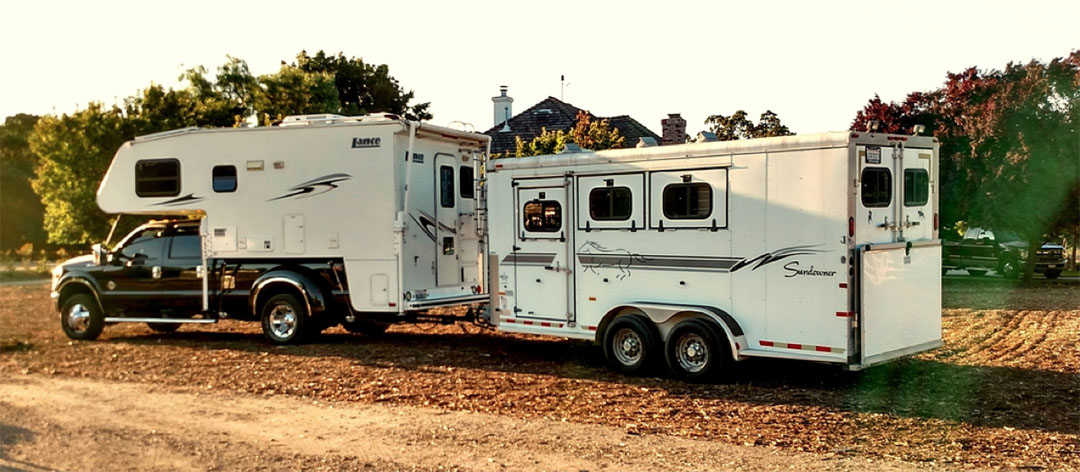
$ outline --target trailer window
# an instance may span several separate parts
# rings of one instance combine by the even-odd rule
[[[454,171],[452,166],[441,166],[440,169],[440,202],[442,207],[447,208],[451,208],[455,206],[454,183]]]
[[[929,179],[927,170],[923,169],[906,169],[904,173],[904,206],[923,206],[928,202],[929,184]]]
[[[589,212],[591,219],[599,221],[620,221],[629,219],[632,212],[632,195],[631,190],[627,187],[599,187],[591,190],[589,196]]]
[[[561,205],[558,201],[550,200],[533,200],[525,204],[523,210],[524,229],[530,232],[557,232],[561,230],[562,220]]]
[[[861,197],[863,206],[868,208],[879,207],[886,207],[891,204],[892,190],[892,175],[888,168],[878,167],[868,167],[863,170],[861,177]]]
[[[137,160],[135,167],[135,178],[136,194],[140,197],[158,197],[177,196],[180,192],[180,162],[176,159]]]
[[[474,173],[472,167],[461,167],[459,170],[459,178],[460,196],[464,199],[473,199],[475,195],[474,188]]]
[[[212,168],[212,184],[214,192],[223,193],[236,191],[237,186],[237,174],[236,167],[231,165],[219,165]]]
[[[712,214],[712,187],[707,183],[685,183],[683,184],[670,184],[663,188],[663,215],[669,219],[706,219]]]

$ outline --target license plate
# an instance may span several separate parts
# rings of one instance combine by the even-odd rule
[[[1047,266],[1049,267],[1048,268],[1052,269],[1056,268],[1056,265],[1052,264],[1051,264]]]

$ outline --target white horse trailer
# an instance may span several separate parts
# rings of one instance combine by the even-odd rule
[[[941,346],[940,289],[941,246],[938,238],[937,139],[928,137],[839,132],[822,134],[491,160],[485,164],[489,219],[491,320],[500,330],[594,340],[601,343],[611,364],[622,372],[637,372],[662,359],[681,378],[704,378],[731,361],[757,356],[827,362],[854,369]]]
[[[183,129],[136,138],[120,147],[98,191],[97,204],[107,213],[191,216],[202,219],[203,246],[202,283],[203,309],[212,316],[261,317],[268,338],[275,342],[291,342],[303,333],[296,318],[323,317],[312,326],[327,327],[344,320],[385,315],[402,316],[439,306],[475,304],[488,301],[481,288],[485,249],[479,224],[474,167],[488,151],[488,136],[402,120],[389,114],[358,117],[319,115],[287,118],[281,126],[240,129]],[[278,293],[289,293],[302,304],[291,311],[265,306]],[[127,287],[95,287],[103,296],[132,289]],[[164,273],[158,266],[153,279]]]

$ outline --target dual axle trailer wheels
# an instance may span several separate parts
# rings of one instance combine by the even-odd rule
[[[662,360],[666,362],[668,369],[678,378],[693,382],[709,381],[721,372],[730,359],[729,349],[720,341],[726,338],[708,321],[693,318],[681,321],[673,327],[667,339],[662,343],[653,323],[640,315],[625,315],[614,319],[605,331],[603,339],[604,352],[610,366],[617,372],[634,375],[646,373]]]

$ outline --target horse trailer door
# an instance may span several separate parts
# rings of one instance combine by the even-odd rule
[[[941,246],[939,241],[921,241],[919,242],[861,246],[859,258],[860,309],[859,316],[861,331],[861,365],[866,366],[941,346]]]
[[[515,299],[514,317],[521,318],[562,322],[571,321],[569,306],[573,273],[570,257],[571,227],[568,183],[562,179],[546,179],[542,181],[523,181],[517,189],[516,202],[516,229],[514,250],[508,257],[513,261],[515,284]]]

